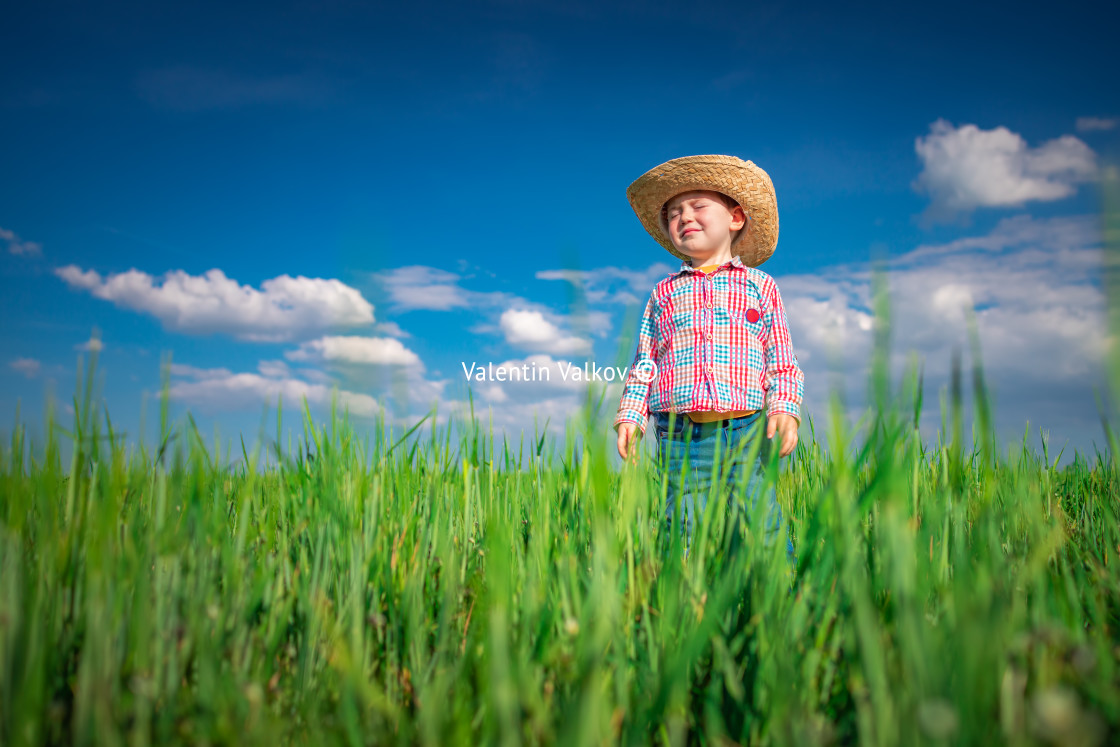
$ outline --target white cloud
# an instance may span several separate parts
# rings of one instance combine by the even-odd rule
[[[1001,221],[990,233],[937,246],[925,245],[889,261],[887,278],[891,302],[892,365],[896,386],[911,351],[924,361],[927,428],[939,417],[937,393],[949,380],[952,350],[961,350],[965,366],[970,364],[965,305],[974,303],[985,377],[995,401],[997,419],[1006,429],[1021,431],[1024,421],[1082,430],[1097,423],[1093,391],[1103,383],[1103,359],[1111,340],[1105,320],[1106,302],[1100,282],[1101,266],[1100,234],[1094,216],[1038,220],[1021,215]],[[823,416],[832,386],[838,383],[851,403],[863,402],[872,349],[871,272],[866,265],[823,268],[818,274],[778,277],[798,359],[806,373],[806,408]]]
[[[146,273],[134,270],[102,277],[99,273],[70,265],[56,269],[55,273],[71,287],[88,291],[95,297],[112,302],[119,307],[152,314],[170,330],[192,334],[225,333],[244,340],[274,342],[303,338],[337,327],[369,325],[374,321],[373,308],[358,291],[335,279],[282,276],[264,281],[259,290],[226,277],[220,269],[214,269],[201,276],[193,276],[179,270],[169,272],[159,281]]]
[[[443,311],[466,308],[482,312],[508,307],[523,300],[512,294],[500,291],[474,291],[461,286],[462,276],[437,267],[415,265],[396,268],[379,273],[373,277],[381,285],[395,310],[402,311],[420,310]]]
[[[607,337],[611,330],[612,318],[608,312],[596,310],[586,310],[582,314],[578,313],[573,314],[568,317],[568,323],[579,328],[603,338]]]
[[[914,188],[928,193],[931,198],[930,214],[936,216],[945,216],[978,208],[1020,206],[1029,201],[1054,201],[1074,194],[1076,184],[1093,178],[1096,172],[1096,155],[1082,140],[1067,134],[1032,149],[1021,136],[1001,126],[991,130],[983,130],[970,123],[955,129],[947,120],[939,119],[931,125],[929,135],[915,139],[915,148],[925,167],[913,184]]]
[[[211,411],[237,410],[255,407],[265,404],[275,405],[280,398],[289,405],[296,405],[306,399],[310,405],[327,406],[336,392],[339,404],[355,416],[373,418],[381,412],[381,407],[375,398],[367,394],[335,389],[320,383],[311,383],[297,378],[251,373],[234,373],[224,368],[204,369],[176,364],[172,366],[172,376],[179,378],[171,383],[170,394],[173,399]]]
[[[1100,240],[1099,228],[1093,221],[1080,217],[1056,217],[1043,222],[1037,221],[1027,214],[1002,219],[989,234],[965,237],[940,245],[931,246],[922,245],[904,255],[906,262],[916,264],[929,259],[935,262],[944,262],[947,256],[956,254],[974,256],[977,250],[990,254],[1028,246],[1038,249],[1060,253],[1072,247],[1083,247],[1097,244]],[[1090,255],[1078,255],[1088,260]]]
[[[285,352],[285,358],[294,362],[326,365],[331,373],[301,367],[295,374],[306,379],[337,380],[344,389],[386,393],[397,414],[405,415],[430,408],[433,402],[443,398],[447,380],[429,379],[422,359],[396,339],[355,336],[329,336],[300,344],[299,348]]]
[[[290,366],[285,361],[279,360],[263,360],[258,363],[258,372],[263,376],[270,378],[287,378],[292,375]]]
[[[502,291],[474,291],[461,287],[459,275],[439,268],[422,266],[408,266],[387,271],[376,276],[396,310],[415,310],[448,311],[461,308],[469,309],[481,319],[469,327],[471,332],[481,335],[502,334],[508,342],[523,349],[560,354],[576,354],[590,349],[590,342],[579,336],[560,332],[560,325],[571,325],[605,337],[611,328],[611,315],[602,311],[590,310],[566,318],[553,313],[544,306]],[[644,273],[618,269],[615,274],[633,283]],[[551,276],[542,279],[568,279],[558,274],[555,278]]]
[[[566,334],[550,321],[548,321],[540,311],[518,310],[511,309],[502,313],[499,322],[500,327],[508,343],[526,350],[545,352],[562,355],[586,354],[590,352],[590,341],[584,338]]]
[[[444,311],[471,306],[470,298],[472,294],[458,285],[460,276],[439,268],[422,266],[406,266],[383,272],[379,277],[388,296],[395,308],[402,310],[414,310],[418,309]]]
[[[29,379],[35,378],[41,370],[41,362],[35,359],[22,357],[12,360],[9,364],[10,368],[18,372]]]
[[[394,366],[364,369],[361,375],[351,375],[348,380],[356,382],[366,390],[386,392],[391,402],[399,413],[426,411],[432,407],[434,403],[444,401],[448,379],[434,380],[428,378],[422,366]]]
[[[1115,129],[1118,123],[1120,123],[1120,118],[1106,118],[1088,116],[1084,117],[1078,117],[1075,125],[1078,132],[1106,131]]]
[[[42,248],[40,244],[35,242],[21,240],[19,236],[13,231],[0,227],[0,240],[6,241],[8,245],[8,252],[13,255],[20,256],[40,256],[42,252]]]
[[[420,358],[394,338],[378,338],[355,336],[329,336],[316,340],[302,343],[298,349],[284,354],[286,358],[296,361],[316,361],[370,365],[422,366]]]
[[[400,327],[397,323],[389,321],[378,323],[374,329],[376,333],[393,337],[404,338],[408,338],[412,336]]]
[[[608,266],[598,267],[592,270],[561,269],[557,270],[544,270],[536,272],[536,278],[544,280],[563,280],[581,290],[589,303],[644,304],[652,287],[671,272],[678,269],[679,265],[672,265],[662,262],[657,262],[644,269],[634,270],[627,268]]]

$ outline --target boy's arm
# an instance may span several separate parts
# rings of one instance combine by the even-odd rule
[[[766,368],[764,385],[767,395],[767,416],[770,417],[778,413],[786,413],[801,421],[800,409],[804,387],[804,375],[798,364],[794,353],[783,303],[776,284],[771,277],[767,295],[769,317],[767,327],[769,331],[765,345]]]
[[[638,333],[637,351],[629,370],[615,421],[613,426],[616,431],[621,423],[634,423],[644,435],[649,416],[648,399],[650,389],[656,370],[653,355],[655,333],[656,303],[652,292],[643,314]]]

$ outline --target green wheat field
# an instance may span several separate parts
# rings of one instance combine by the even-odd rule
[[[875,415],[861,431],[815,434],[808,423],[788,465],[770,465],[798,552],[794,566],[750,530],[736,552],[729,552],[733,518],[713,499],[689,554],[662,529],[662,486],[652,459],[617,468],[607,403],[589,401],[556,458],[543,436],[519,445],[499,443],[478,419],[461,424],[458,439],[426,417],[409,432],[382,438],[355,428],[341,412],[319,425],[303,410],[301,438],[286,444],[206,443],[190,420],[173,427],[164,408],[158,450],[126,444],[92,402],[93,373],[87,373],[70,428],[55,427],[35,455],[17,426],[0,465],[0,740],[5,744],[852,744],[1107,744],[1120,734],[1120,468],[1101,453],[1058,469],[1056,455],[1019,447],[1000,453],[988,428],[982,373],[974,368],[978,426],[964,438],[960,370],[943,405],[945,438],[924,447],[914,428],[923,407],[913,375],[893,399],[881,380]]]

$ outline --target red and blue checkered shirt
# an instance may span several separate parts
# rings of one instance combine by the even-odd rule
[[[640,323],[637,351],[627,376],[614,427],[627,422],[636,424],[644,435],[650,412],[665,411],[677,412],[756,410],[766,407],[768,416],[786,412],[799,420],[805,378],[794,354],[782,299],[773,278],[761,270],[745,266],[737,256],[708,275],[684,262],[679,271],[656,283]]]

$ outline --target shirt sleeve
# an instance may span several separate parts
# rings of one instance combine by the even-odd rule
[[[651,293],[643,314],[639,327],[636,354],[631,365],[624,385],[623,392],[613,427],[616,431],[623,422],[636,424],[644,436],[650,412],[648,405],[649,393],[656,370],[653,352],[656,331],[655,322],[657,307],[654,294]]]
[[[771,278],[768,287],[767,299],[768,305],[766,325],[768,334],[764,344],[766,364],[765,381],[767,417],[780,413],[788,413],[801,422],[801,405],[804,387],[804,375],[798,364],[794,353],[784,306],[776,284]]]

